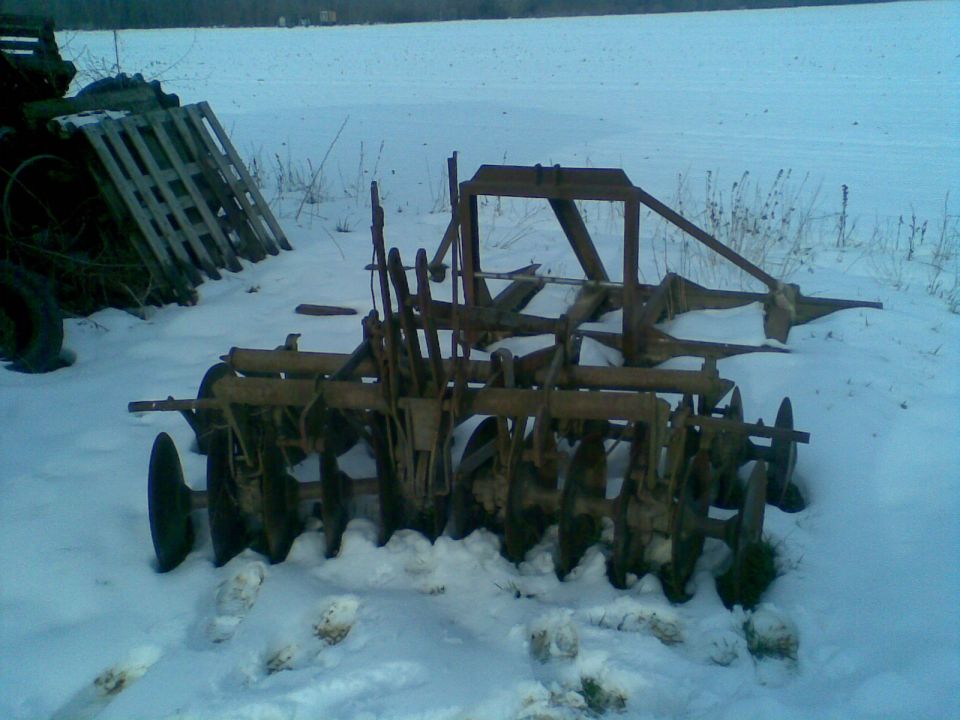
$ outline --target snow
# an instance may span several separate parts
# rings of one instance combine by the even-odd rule
[[[900,214],[938,222],[960,170],[960,75],[956,47],[960,2],[929,2],[699,14],[304,29],[139,31],[119,35],[123,69],[159,77],[184,103],[208,99],[244,157],[266,167],[264,189],[295,249],[201,287],[198,306],[159,308],[145,320],[115,309],[65,323],[73,365],[46,376],[0,371],[0,718],[577,718],[601,712],[639,718],[943,718],[960,716],[960,491],[960,373],[960,318],[928,292],[932,228],[916,259],[871,241],[871,229],[895,227]],[[305,350],[351,351],[361,338],[357,317],[309,318],[292,313],[301,301],[370,309],[368,182],[378,179],[387,213],[387,238],[411,263],[416,247],[436,248],[445,227],[443,158],[459,149],[461,180],[485,162],[618,166],[654,196],[673,201],[681,173],[695,208],[708,170],[726,190],[746,170],[762,189],[786,168],[818,217],[790,277],[806,294],[882,300],[885,310],[845,310],[792,330],[788,354],[752,354],[720,361],[720,372],[741,387],[747,419],[772,421],[781,397],[791,396],[797,427],[812,433],[811,445],[800,447],[797,472],[810,506],[794,515],[767,506],[765,530],[778,547],[781,572],[754,613],[725,610],[714,587],[728,551],[709,540],[690,586],[692,600],[671,606],[653,576],[617,591],[606,580],[602,545],[593,547],[566,582],[554,576],[555,527],[518,567],[500,557],[497,537],[482,530],[459,542],[401,531],[383,548],[363,507],[347,529],[340,556],[327,560],[316,521],[297,540],[286,563],[271,565],[250,550],[217,569],[201,516],[196,550],[173,573],[156,574],[147,518],[146,465],[154,435],[168,431],[180,449],[188,484],[203,488],[205,460],[191,450],[191,431],[176,414],[129,415],[128,400],[193,396],[204,371],[232,346],[274,347],[296,331]],[[555,221],[528,202],[483,206],[484,264],[506,271],[536,260],[554,275],[571,275],[576,261],[556,240]],[[762,342],[759,307],[689,314],[667,328],[679,336]],[[648,279],[686,262],[696,280],[741,281],[696,260],[645,220],[643,274]],[[590,205],[587,220],[609,268],[622,261],[616,211]],[[113,55],[113,38],[104,32],[60,37],[81,68]],[[850,219],[858,221],[848,248],[834,248],[841,184],[850,186]],[[322,202],[303,205],[295,177],[279,184],[276,171],[310,177],[331,148],[319,176]],[[556,315],[571,288],[553,287],[529,311]],[[343,462],[348,473],[371,474],[371,461],[358,451]],[[317,469],[309,460],[297,474],[313,480]],[[595,363],[610,358],[591,344]]]

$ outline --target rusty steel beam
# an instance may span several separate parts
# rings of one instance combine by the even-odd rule
[[[574,278],[546,275],[535,275],[524,269],[512,272],[480,271],[474,273],[474,277],[486,279],[508,280],[520,283],[555,284],[581,287],[602,287],[610,289],[622,289],[623,283],[617,281],[603,280],[594,280],[583,278]]]
[[[325,404],[332,409],[387,412],[388,408],[378,384],[343,381],[324,381],[239,377],[225,377],[215,383],[213,390],[215,398],[229,405],[244,405],[256,407],[306,407],[318,393],[322,393]],[[563,390],[555,390],[545,399],[550,413],[556,419],[643,420],[651,416],[657,399],[654,393]],[[467,388],[463,394],[463,411],[459,416],[488,415],[503,417],[535,417],[544,402],[544,395],[538,390],[487,387],[479,389]],[[437,407],[441,401],[433,398],[406,397],[402,400],[412,411],[419,406]]]
[[[623,352],[626,364],[632,365],[637,363],[638,345],[640,341],[641,325],[639,311],[638,277],[639,259],[639,204],[634,198],[624,203],[624,254],[622,295],[619,305],[623,308],[622,317]]]
[[[688,426],[706,428],[729,433],[755,437],[760,437],[809,444],[810,438],[810,433],[802,431],[759,424],[744,423],[740,421],[709,416],[693,415],[684,419],[684,424]]]
[[[552,198],[549,203],[575,254],[588,279],[600,282],[610,280],[589,232],[577,207],[573,200]]]
[[[607,289],[600,287],[584,287],[579,292],[575,301],[567,310],[562,317],[567,320],[567,333],[585,322],[591,321],[597,317],[606,305],[608,294]]]
[[[631,182],[622,169],[498,166],[484,165],[469,181],[462,183],[460,212],[464,250],[464,272],[467,306],[490,305],[483,280],[496,277],[524,282],[509,275],[483,271],[480,265],[477,199],[480,195],[546,199],[553,209],[587,277],[587,282],[570,279],[544,279],[565,284],[610,283],[609,306],[624,308],[621,345],[627,364],[637,364],[646,356],[644,330],[652,324],[656,305],[643,312],[639,309],[641,300],[653,294],[657,303],[671,303],[677,312],[696,309],[732,307],[758,301],[764,303],[766,336],[784,342],[791,327],[840,309],[856,307],[881,308],[880,303],[821,298],[805,298],[795,285],[787,285],[722,243],[697,225]],[[763,294],[709,290],[678,277],[670,283],[673,290],[661,298],[656,286],[640,285],[636,277],[639,264],[639,209],[641,204],[765,285],[770,292]],[[624,282],[611,284],[575,204],[574,200],[598,200],[624,203]]]
[[[561,371],[561,385],[592,389],[631,390],[700,395],[711,394],[731,389],[731,381],[720,378],[715,371],[711,373],[700,370],[671,370],[628,367],[572,365]],[[278,350],[262,350],[234,348],[223,359],[235,370],[242,373],[260,373],[321,376],[336,373],[351,356],[344,354]],[[493,377],[494,369],[490,361],[472,360],[463,364],[465,376],[469,382],[485,383]],[[377,371],[375,363],[371,359],[357,363],[353,377],[375,378]],[[444,375],[449,378],[453,376],[456,363],[446,358],[443,362]],[[547,371],[541,368],[533,373],[532,382],[543,383]],[[517,360],[522,366],[522,357]]]
[[[673,273],[674,284],[670,294],[670,300],[680,312],[707,309],[729,309],[753,303],[763,303],[770,298],[770,293],[725,290],[708,288]],[[625,284],[618,281],[597,281],[581,278],[529,274],[525,268],[515,272],[480,271],[473,273],[475,277],[485,279],[509,280],[515,283],[554,284],[578,287],[602,287],[610,291],[612,301],[621,304]],[[797,314],[804,320],[798,320],[798,324],[823,316],[837,310],[859,308],[882,309],[882,302],[825,297],[816,297],[800,295],[797,302]],[[640,302],[648,302],[662,285],[637,284],[637,294]]]
[[[458,153],[454,151],[447,161],[448,175],[449,199],[451,207],[451,218],[445,231],[442,241],[428,267],[432,278],[437,281],[441,281],[445,275],[444,258],[458,238],[459,227],[458,204],[459,200],[458,189],[459,184],[457,167]]]
[[[247,405],[257,407],[306,407],[322,389],[324,401],[328,407],[343,410],[372,410],[387,413],[388,407],[379,384],[348,381],[322,381],[249,377],[225,377],[215,383],[213,390],[216,399],[229,405]]]
[[[479,415],[505,417],[535,417],[544,405],[555,419],[645,421],[653,417],[658,398],[655,393],[590,390],[571,390],[555,389],[545,396],[540,390],[530,389],[484,387],[464,390],[462,416]],[[215,399],[229,405],[247,405],[257,407],[306,407],[317,394],[322,394],[325,403],[332,409],[386,412],[387,406],[377,384],[339,381],[284,380],[273,378],[224,377],[214,384]],[[776,438],[803,443],[809,443],[809,433],[788,429],[705,416],[691,415],[684,420],[685,425],[713,429],[756,437]],[[445,407],[450,401],[431,398],[407,397],[402,402],[412,410]]]
[[[687,356],[710,358],[723,358],[741,354],[758,352],[789,353],[788,349],[770,345],[755,346],[738,344],[678,339],[649,326],[643,328],[641,333],[642,351],[638,351],[633,359],[634,363],[643,361],[654,365],[674,357]],[[579,330],[575,333],[580,336],[592,339],[614,349],[620,350],[626,355],[624,336],[618,333],[592,330]]]
[[[475,306],[467,305],[458,307],[459,328],[466,332],[476,334],[492,331],[516,335],[555,334],[563,331],[564,325],[558,318],[551,318],[503,310],[490,306]],[[453,308],[451,303],[434,300],[430,308],[434,314],[438,329],[454,329]]]
[[[615,200],[625,201],[633,196],[634,187],[624,172],[618,169],[573,168],[533,166],[501,166],[485,165],[480,167],[471,180],[461,184],[461,195],[555,199],[566,200]]]
[[[638,200],[663,218],[752,276],[764,283],[771,291],[777,288],[779,281],[751,262],[725,245],[671,208],[638,187],[634,191]]]
[[[165,400],[157,400],[135,401],[128,403],[128,413],[135,413],[163,411],[180,411],[213,410],[219,409],[223,406],[219,401],[212,399],[177,399],[169,398]]]
[[[741,306],[756,302],[762,304],[770,298],[770,293],[726,290],[707,288],[681,276],[676,276],[672,299],[679,312],[706,309],[727,309]],[[813,297],[800,295],[798,299],[798,315],[810,314],[803,322],[820,317],[836,310],[860,308],[882,309],[882,303],[874,301],[856,300],[822,297]],[[642,284],[638,286],[640,299],[644,300],[657,291],[659,285]],[[615,296],[620,288],[620,284],[613,284],[611,291]]]
[[[511,283],[494,297],[491,304],[498,309],[514,312],[520,312],[543,287],[545,283],[535,274],[541,264],[534,263],[511,273]],[[478,274],[479,277],[485,277],[485,274]]]

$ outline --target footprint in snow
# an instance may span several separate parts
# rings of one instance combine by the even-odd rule
[[[327,647],[338,645],[344,641],[354,627],[360,602],[354,596],[339,596],[326,599],[312,616],[309,627],[309,639],[302,643],[296,641],[275,645],[265,653],[263,664],[266,675],[272,675],[282,671],[295,669],[301,666],[312,657],[316,657]],[[316,649],[316,639],[322,642],[320,649]]]
[[[573,660],[579,653],[579,632],[571,617],[572,612],[557,610],[548,613],[534,620],[528,628],[528,646],[531,656],[543,664],[556,660],[565,661]]]
[[[610,604],[594,608],[586,612],[587,621],[598,627],[622,632],[637,633],[646,633],[652,635],[665,645],[670,646],[684,643],[683,625],[679,617],[672,609],[647,605],[628,598],[620,598]]]
[[[262,584],[266,576],[266,566],[261,562],[250,562],[240,568],[229,578],[221,583],[217,591],[215,603],[216,607],[216,615],[208,625],[207,634],[210,640],[216,644],[231,639],[239,625],[249,612],[255,603]]]
[[[331,646],[341,643],[350,632],[356,622],[356,618],[359,607],[359,601],[353,596],[342,596],[329,599],[322,607],[317,620],[312,624],[312,632],[314,636],[322,640],[326,645]]]
[[[141,678],[160,657],[160,650],[152,646],[146,646],[135,650],[124,660],[105,669],[90,683],[84,686],[51,716],[51,720],[91,720],[101,714],[113,700],[136,681]]]
[[[272,651],[268,653],[264,665],[266,673],[270,675],[286,670],[290,670],[294,668],[301,654],[299,646],[295,644],[291,644]]]

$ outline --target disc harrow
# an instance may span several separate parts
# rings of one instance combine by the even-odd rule
[[[644,297],[636,278],[636,252],[630,249],[636,229],[627,212],[624,283],[610,282],[572,200],[580,196],[635,202],[637,187],[611,184],[612,171],[482,168],[471,182],[457,186],[455,155],[450,162],[452,220],[433,262],[419,249],[413,267],[405,268],[398,249],[385,250],[383,213],[376,184],[371,187],[373,265],[381,305],[362,319],[362,342],[349,354],[301,351],[294,334],[275,350],[233,348],[204,376],[196,399],[131,402],[130,412],[179,411],[188,420],[207,459],[206,493],[187,489],[173,440],[161,432],[151,455],[149,485],[151,529],[160,572],[175,568],[192,549],[192,512],[207,509],[215,563],[222,564],[248,546],[282,562],[302,528],[306,502],[322,523],[328,558],[337,554],[357,497],[373,497],[383,544],[400,528],[412,528],[433,539],[444,532],[459,539],[482,527],[501,535],[503,556],[519,564],[556,524],[555,568],[559,578],[574,573],[584,557],[600,547],[613,585],[626,588],[635,576],[656,572],[669,599],[681,602],[708,537],[729,546],[729,603],[743,601],[762,541],[766,502],[790,511],[802,508],[802,498],[793,480],[797,443],[808,443],[810,434],[794,429],[791,401],[784,397],[774,424],[746,422],[740,390],[718,374],[717,359],[734,353],[772,349],[674,339],[653,326],[668,313],[745,301],[720,291],[693,292],[689,282],[672,275],[629,309],[629,296]],[[536,268],[513,273],[510,286],[494,298],[486,289],[478,258],[476,196],[481,193],[548,198],[587,275],[576,301],[558,320],[523,314],[520,307],[545,283],[530,284]],[[516,356],[504,346],[476,360],[470,354],[494,340],[523,334],[552,335],[547,347]],[[625,366],[599,366],[580,363],[583,337],[599,338],[624,350]],[[617,339],[580,328],[610,309],[624,310],[624,333]],[[341,459],[361,442],[373,457],[371,477],[352,477],[340,468]],[[447,274],[441,260],[452,247],[452,301],[434,301],[430,284]],[[701,357],[699,370],[650,368],[656,360],[683,354]],[[294,478],[313,465],[316,481],[304,482]],[[610,477],[613,467],[623,468],[621,478]],[[683,307],[671,293],[686,293]],[[450,354],[442,353],[442,341],[450,340]]]

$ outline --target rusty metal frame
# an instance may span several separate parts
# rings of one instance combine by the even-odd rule
[[[511,279],[510,294],[520,287],[534,288],[536,283],[558,282],[582,286],[580,294],[565,316],[569,332],[606,309],[623,308],[621,335],[583,333],[622,351],[627,365],[651,365],[680,354],[720,357],[745,352],[778,350],[770,346],[748,347],[721,343],[680,341],[653,327],[661,318],[690,310],[728,308],[760,301],[764,305],[766,337],[785,343],[790,327],[841,309],[856,307],[881,308],[881,303],[803,296],[796,285],[781,282],[634,184],[621,169],[483,165],[459,190],[460,267],[455,270],[462,276],[465,310],[495,307],[511,315],[511,309],[491,298],[486,279]],[[528,268],[512,273],[485,273],[480,264],[480,230],[478,198],[482,196],[547,199],[584,272],[585,280],[536,276]],[[768,293],[733,292],[706,288],[669,272],[657,286],[638,282],[640,206],[646,207],[766,286]],[[575,203],[583,199],[623,203],[623,281],[611,282]],[[499,316],[506,332],[526,333],[547,331],[544,324]],[[481,342],[482,337],[472,326],[463,328],[470,342]],[[440,264],[448,244],[446,234],[432,266]]]
[[[399,527],[413,527],[434,536],[445,530],[448,504],[454,537],[471,531],[471,507],[481,508],[504,535],[504,552],[511,560],[522,560],[533,534],[546,519],[559,522],[558,574],[574,569],[604,517],[612,518],[615,529],[609,577],[622,587],[628,573],[658,569],[670,599],[681,599],[706,536],[720,539],[732,548],[735,580],[746,572],[748,551],[759,543],[766,500],[786,508],[797,444],[810,442],[809,433],[794,429],[791,403],[785,398],[775,423],[745,422],[738,389],[718,373],[716,357],[757,348],[675,339],[653,327],[663,315],[701,307],[731,307],[758,299],[756,294],[711,291],[670,273],[656,286],[640,284],[636,277],[639,207],[654,202],[618,171],[483,167],[471,182],[456,185],[454,157],[451,162],[452,220],[432,263],[421,248],[411,269],[404,266],[398,249],[387,250],[377,184],[371,186],[373,265],[382,304],[363,319],[363,340],[351,354],[299,351],[294,335],[274,351],[233,347],[222,359],[210,392],[191,399],[130,402],[130,412],[175,411],[220,418],[218,433],[230,433],[239,502],[272,560],[282,560],[297,529],[282,498],[321,500],[328,552],[337,552],[345,523],[343,497],[367,493],[379,495],[382,543]],[[534,276],[535,265],[515,273],[500,305],[485,287],[490,274],[480,269],[477,199],[483,193],[548,199],[586,274],[579,297],[561,318],[543,318],[514,311],[513,303],[547,280]],[[611,282],[576,206],[575,199],[611,199],[626,202],[624,283]],[[549,332],[556,341],[550,346],[516,358],[503,347],[486,360],[471,359],[469,339]],[[377,478],[349,478],[336,466],[347,437],[367,441],[377,462]],[[618,497],[606,498],[606,440],[630,442],[630,462]],[[623,349],[628,364],[622,367],[580,365],[580,338],[589,336]],[[721,522],[707,513],[713,500],[728,502],[739,486],[737,469],[756,460],[736,515]],[[623,334],[579,331],[578,325],[613,305],[624,307]],[[277,464],[292,465],[313,452],[320,456],[320,481],[297,484]],[[451,302],[433,300],[430,287],[448,250],[453,253]],[[682,353],[705,358],[698,371],[636,367]],[[451,458],[452,433],[473,417],[481,419],[456,467]],[[669,541],[669,561],[647,554],[656,537]],[[847,301],[825,300],[806,304],[808,313],[834,310]],[[784,287],[744,260],[746,269],[780,293]],[[452,354],[442,355],[438,330],[452,329]],[[569,459],[557,441],[563,437],[576,447]],[[415,289],[408,284],[407,269],[415,270]],[[673,408],[663,395],[680,397]],[[190,507],[211,506],[197,499]]]

